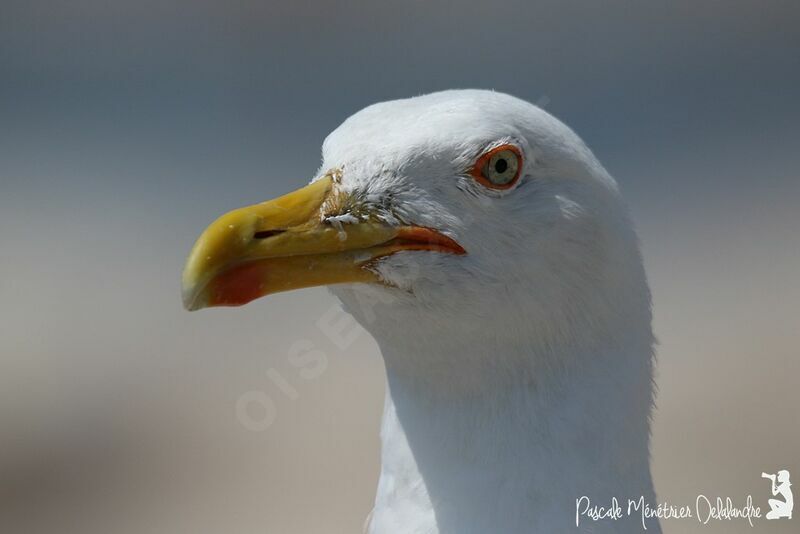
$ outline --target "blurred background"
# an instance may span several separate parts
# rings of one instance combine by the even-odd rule
[[[183,262],[197,234],[220,213],[297,188],[313,178],[323,138],[346,117],[370,103],[449,88],[495,88],[538,103],[576,129],[620,183],[637,222],[654,296],[656,332],[659,338],[658,409],[654,417],[653,466],[659,499],[692,504],[697,494],[731,496],[740,507],[749,493],[765,509],[770,485],[759,474],[787,467],[800,480],[799,357],[800,327],[800,8],[796,2],[445,2],[340,2],[1,0],[0,5],[0,533],[56,533],[357,533],[372,504],[379,462],[377,430],[382,407],[383,371],[377,347],[363,331],[349,344],[336,343],[317,326],[340,312],[323,288],[276,295],[239,309],[218,309],[189,314],[181,308],[179,282]],[[766,523],[664,521],[666,532],[796,532],[798,518]],[[299,340],[326,353],[327,366],[319,376],[307,380],[287,360],[288,349]]]

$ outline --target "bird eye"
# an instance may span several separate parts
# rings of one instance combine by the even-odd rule
[[[515,146],[509,145],[503,145],[488,152],[479,158],[471,174],[481,183],[486,186],[495,189],[507,189],[513,186],[519,177],[521,166],[521,155],[519,151]]]

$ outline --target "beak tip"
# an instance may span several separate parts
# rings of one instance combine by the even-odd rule
[[[184,309],[190,312],[199,310],[207,306],[204,298],[202,298],[202,291],[198,291],[195,286],[188,286],[184,285],[182,292],[182,300]]]

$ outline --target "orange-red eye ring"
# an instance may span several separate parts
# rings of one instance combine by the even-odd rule
[[[514,145],[510,144],[505,144],[494,148],[479,157],[469,174],[480,183],[487,188],[498,190],[506,190],[512,188],[518,181],[522,171],[523,163],[523,158],[520,149]],[[484,176],[484,171],[490,159],[496,154],[502,151],[509,151],[514,153],[517,158],[517,170],[515,176],[507,184],[496,184]]]

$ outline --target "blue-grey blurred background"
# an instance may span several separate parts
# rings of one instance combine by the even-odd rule
[[[337,309],[322,288],[276,295],[242,308],[185,313],[180,306],[179,281],[183,261],[198,233],[221,212],[283,193],[310,181],[319,164],[320,142],[346,117],[369,103],[449,88],[495,88],[538,103],[576,129],[620,183],[638,224],[653,292],[659,349],[659,406],[654,421],[653,466],[660,499],[693,503],[696,494],[731,496],[741,506],[748,492],[764,508],[770,486],[759,474],[787,468],[800,477],[799,377],[800,308],[800,5],[795,2],[479,2],[340,2],[1,0],[0,5],[0,533],[356,533],[371,506],[378,465],[378,425],[382,404],[382,364],[374,344],[365,332],[346,347],[331,340],[317,324]],[[328,355],[326,372],[309,381],[288,363],[286,353],[296,340],[306,340]],[[664,522],[664,532],[752,532],[746,522]],[[795,532],[790,521],[760,522],[755,530]],[[256,399],[244,414],[236,412],[243,399]],[[252,420],[271,423],[253,431]]]

